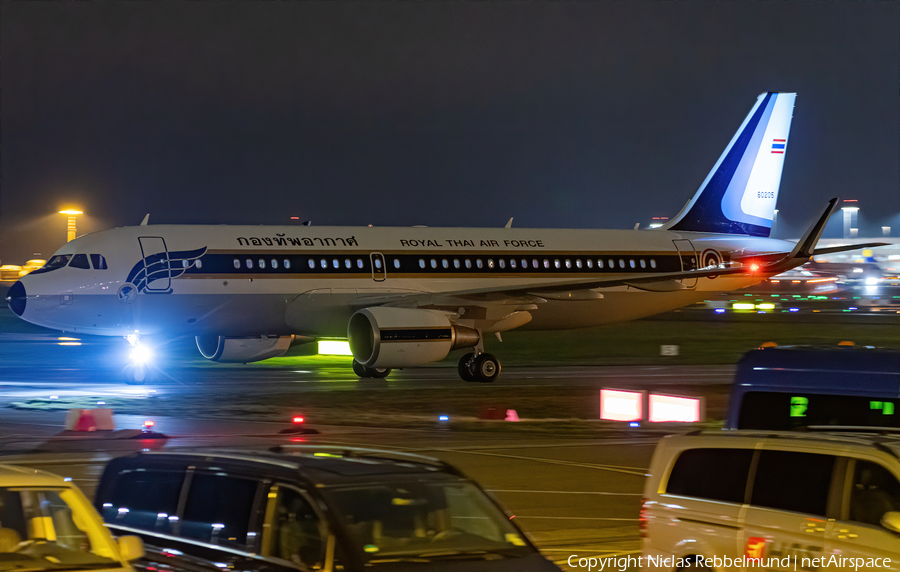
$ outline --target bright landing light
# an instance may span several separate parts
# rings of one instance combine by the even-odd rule
[[[153,356],[153,352],[147,346],[139,345],[134,347],[130,355],[132,362],[136,364],[145,364],[152,360]]]

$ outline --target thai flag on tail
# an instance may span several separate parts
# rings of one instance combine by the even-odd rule
[[[783,154],[786,146],[786,139],[774,139],[772,145],[771,153]]]

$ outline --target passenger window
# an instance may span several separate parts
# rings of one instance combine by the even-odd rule
[[[241,265],[241,264],[238,258],[235,258],[233,262],[234,268],[236,269],[240,269]]]
[[[512,269],[516,269],[517,267],[517,263],[515,259],[513,258],[514,259],[510,259],[510,266]]]
[[[357,266],[359,269],[363,269],[364,267],[364,263],[362,259],[358,257],[357,262]]]
[[[320,265],[322,269],[327,269],[327,260],[323,258],[323,259],[320,260]]]
[[[253,268],[253,263],[252,259],[247,258],[245,261],[246,264],[246,268],[251,269]]]
[[[646,268],[646,261],[643,259],[641,259],[640,262],[640,266],[642,269]]]
[[[604,262],[602,259],[598,259],[597,264],[598,269],[603,269],[604,267]]]
[[[751,504],[764,507],[816,515],[825,516],[827,499],[835,458],[831,455],[785,451],[764,450],[760,454],[753,485]]]
[[[185,472],[148,470],[150,471],[131,471],[123,473],[115,483],[113,491],[104,491],[104,496],[97,499],[103,503],[101,509],[104,520],[111,524],[117,524],[155,532],[169,533],[178,519],[176,515],[179,498],[185,476]]]
[[[533,267],[534,269],[538,269],[539,267],[539,263],[537,259],[533,259],[532,262]]]
[[[543,267],[546,269],[550,268],[549,267],[549,261],[548,259],[544,259],[543,262]]]
[[[632,258],[631,260],[630,258],[629,263],[630,268],[634,269],[636,266],[635,262]]]
[[[375,268],[380,271],[382,267],[382,262],[380,258],[375,258],[374,263]]]
[[[396,258],[395,258],[393,262],[395,270],[396,269],[400,269],[400,260]]]
[[[72,259],[68,266],[81,269],[90,269],[90,265],[86,254],[75,254]]]
[[[420,259],[419,262],[419,264],[420,268],[424,269],[425,267],[425,263],[424,259]]]
[[[465,266],[467,269],[471,269],[472,265],[470,260],[466,258],[465,262]]]
[[[615,263],[613,259],[609,259],[608,262],[608,264],[611,269],[615,268]]]
[[[92,265],[95,270],[107,270],[107,263],[104,256],[97,254],[91,254],[90,257]]]
[[[586,262],[587,268],[592,269],[593,267],[593,262],[591,259],[587,259]]]
[[[493,269],[494,267],[494,263],[493,259],[489,259],[488,258],[487,263],[488,268]]]
[[[669,494],[701,498],[734,503],[743,503],[748,476],[753,454],[753,449],[732,449],[707,448],[683,451],[675,462],[665,490]]]
[[[203,264],[201,259],[197,259],[194,264],[197,269],[202,269]]]
[[[483,264],[481,259],[476,259],[476,265],[479,269],[483,268]]]
[[[558,269],[560,268],[560,263],[559,259],[554,259],[554,267]]]
[[[430,261],[430,265],[432,269],[436,269],[437,267],[437,263],[435,259],[431,259]]]
[[[258,485],[256,481],[225,476],[196,473],[192,478],[181,524],[181,536],[213,544],[246,549],[251,509],[254,502]]]
[[[445,269],[449,268],[449,264],[447,259],[442,259],[442,267]]]
[[[651,259],[650,262],[650,267],[654,269],[656,268],[656,261],[653,259]]]
[[[460,267],[460,263],[458,259],[454,259],[453,263],[454,267],[454,268],[459,269]]]
[[[290,269],[291,264],[289,259],[284,259],[283,262],[283,267],[286,269]]]
[[[259,266],[260,269],[264,269],[266,268],[266,264],[265,259],[260,258],[258,262]]]
[[[506,264],[504,259],[499,259],[498,262],[499,266],[501,269],[505,269]]]
[[[350,259],[345,259],[345,268],[347,269],[351,269],[352,267],[352,263]],[[395,259],[395,267],[399,269],[399,261]]]
[[[624,259],[619,259],[619,267],[624,269],[625,267],[625,263]]]
[[[857,460],[852,485],[849,512],[849,519],[856,522],[879,526],[883,515],[887,512],[900,511],[900,484],[894,475],[884,467],[872,462]]]
[[[271,267],[274,269],[278,269],[278,263],[277,259],[273,259],[275,258],[271,259]]]
[[[337,259],[333,259],[332,264],[334,269],[339,269],[340,267],[340,261]]]
[[[278,491],[278,498],[271,529],[272,533],[270,555],[288,561],[305,569],[321,569],[324,563],[324,551],[327,532],[308,500],[298,491],[281,486]]]
[[[182,262],[183,269],[184,268],[188,268],[189,264],[189,262],[187,259],[183,259]]]
[[[310,269],[315,269],[315,261],[312,259],[311,258],[308,262]]]
[[[577,268],[580,269],[582,268],[582,262],[580,259],[576,259],[576,263],[575,263]]]

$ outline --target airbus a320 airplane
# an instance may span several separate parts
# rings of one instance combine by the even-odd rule
[[[61,247],[44,267],[21,278],[8,292],[8,307],[23,320],[66,332],[126,337],[133,344],[152,336],[194,336],[201,355],[219,362],[253,362],[284,354],[295,338],[348,338],[354,358],[353,369],[359,377],[385,377],[391,369],[417,366],[444,359],[451,350],[468,349],[459,361],[458,374],[466,381],[492,382],[501,370],[497,358],[483,351],[483,337],[517,328],[546,329],[577,328],[644,317],[695,303],[717,292],[738,290],[808,261],[838,200],[834,198],[797,244],[769,238],[789,135],[795,93],[762,93],[703,183],[681,212],[661,228],[652,230],[560,230],[505,228],[379,228],[285,226],[147,225],[117,228],[80,237]],[[129,382],[143,383],[147,369],[140,364],[127,369]],[[854,245],[817,250],[821,253],[862,248]]]

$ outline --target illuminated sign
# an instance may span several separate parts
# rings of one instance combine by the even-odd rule
[[[697,398],[691,398],[654,394],[649,394],[649,422],[699,422],[703,413],[702,400]]]
[[[600,397],[601,403],[601,413],[600,418],[604,420],[621,421],[639,421],[643,420],[643,408],[644,392],[640,391],[627,391],[602,389]]]
[[[322,340],[318,342],[318,354],[323,355],[352,355],[348,342],[344,341]]]

